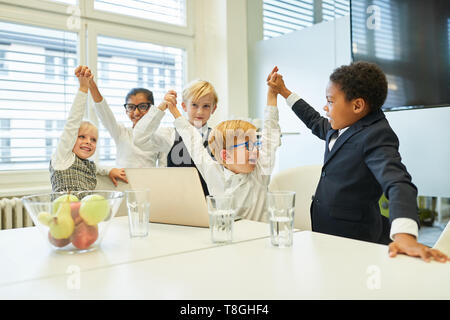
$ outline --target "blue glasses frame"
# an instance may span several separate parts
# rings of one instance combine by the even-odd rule
[[[252,151],[255,147],[258,150],[260,150],[261,146],[261,141],[258,141],[254,143],[252,143],[252,148],[250,148],[250,143],[251,142],[247,141],[243,143],[242,143],[232,146],[234,148],[244,145],[248,151]]]

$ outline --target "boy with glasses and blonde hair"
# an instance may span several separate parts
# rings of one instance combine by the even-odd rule
[[[175,104],[169,103],[168,107],[175,119],[174,124],[176,129],[185,142],[187,148],[199,171],[206,182],[209,190],[212,195],[230,194],[234,196],[237,216],[247,219],[258,221],[267,221],[265,214],[265,201],[271,174],[275,163],[275,153],[280,143],[280,128],[278,122],[277,93],[269,87],[267,97],[267,105],[265,109],[264,125],[260,141],[256,131],[256,127],[247,121],[239,120],[231,120],[222,122],[212,130],[209,140],[209,146],[215,157],[215,161],[203,146],[203,140],[200,134],[181,114]]]

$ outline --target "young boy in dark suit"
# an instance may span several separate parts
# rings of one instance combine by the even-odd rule
[[[417,190],[401,160],[398,150],[399,144],[398,138],[390,126],[381,108],[387,96],[387,80],[381,69],[374,64],[366,62],[355,62],[350,65],[337,68],[331,75],[326,91],[327,104],[323,107],[329,119],[323,117],[296,94],[287,89],[276,66],[268,79],[268,85],[283,96],[294,112],[316,136],[327,142],[322,173],[311,206],[311,219],[313,231],[378,243],[389,244],[389,252],[392,257],[399,253],[420,257],[426,261],[433,259],[444,262],[448,257],[440,252],[417,242],[419,224],[417,205]],[[389,222],[381,215],[378,203],[383,191],[389,200],[390,213]]]

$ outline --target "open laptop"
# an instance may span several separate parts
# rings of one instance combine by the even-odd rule
[[[142,189],[146,188],[150,189],[150,222],[202,227],[209,227],[209,220],[205,198],[198,174],[196,169],[192,167],[177,167],[173,168],[126,168],[125,170],[129,184],[118,180],[118,185],[116,188],[108,176],[97,176],[97,185],[96,190],[111,190],[122,191]],[[124,197],[116,216],[123,216],[128,214],[127,211],[126,198]]]

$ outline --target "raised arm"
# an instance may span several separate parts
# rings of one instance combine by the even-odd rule
[[[140,148],[145,150],[145,149],[158,151],[168,153],[172,147],[173,141],[168,140],[168,136],[164,134],[160,134],[157,129],[159,128],[162,119],[169,103],[176,105],[176,91],[171,90],[166,93],[163,102],[156,108],[151,108],[139,121],[133,129],[133,143]]]
[[[292,109],[297,116],[312,132],[315,135],[324,141],[326,138],[327,132],[332,128],[327,118],[321,116],[319,112],[318,112],[305,101],[298,96],[287,88],[284,82],[283,78],[280,74],[276,73],[276,77],[272,79],[268,79],[267,83],[273,90],[277,92],[285,98]]]
[[[92,77],[89,82],[89,89],[92,97],[95,103],[100,103],[103,99],[103,97],[100,92],[93,77]]]
[[[277,92],[272,87],[268,86],[267,97],[267,105],[264,114],[264,123],[261,140],[262,145],[258,162],[261,168],[263,175],[271,175],[275,163],[276,155],[276,150],[281,144],[281,132],[279,124],[279,114],[277,104]],[[276,72],[279,68],[275,67],[269,75],[268,81],[275,81],[277,76]]]
[[[103,125],[108,131],[113,139],[117,142],[119,138],[122,134],[126,134],[125,131],[126,131],[125,127],[119,124],[116,119],[106,100],[102,96],[92,76],[89,82],[89,88],[92,97],[95,103],[95,107],[94,108],[97,115]]]
[[[86,108],[86,103],[88,88],[89,77],[91,77],[91,73],[87,66],[78,66],[75,70],[75,74],[78,78],[79,82],[79,89],[74,100],[56,149],[52,156],[52,165],[55,170],[63,170],[68,168],[73,163],[74,155],[73,151],[72,151],[78,136],[78,130],[83,119]]]
[[[211,194],[220,194],[224,192],[225,188],[224,176],[222,166],[217,161],[213,160],[203,144],[203,138],[196,128],[190,124],[188,120],[184,118],[176,107],[176,105],[168,104],[169,110],[175,119],[174,124],[178,132],[182,138],[188,152],[206,183]]]

